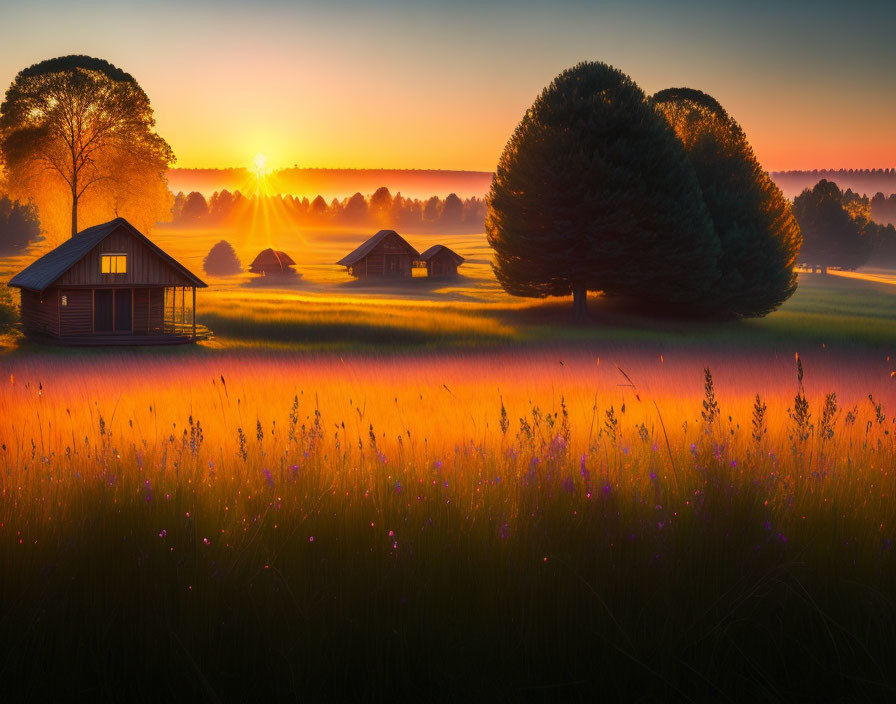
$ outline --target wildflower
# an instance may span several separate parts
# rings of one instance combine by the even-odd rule
[[[208,538],[203,538],[203,541],[205,545],[210,545],[210,542]]]
[[[159,534],[160,539],[161,538],[165,538],[167,535],[167,530],[163,528]]]
[[[309,537],[309,543],[313,543],[314,541],[314,536],[312,535],[310,536]]]

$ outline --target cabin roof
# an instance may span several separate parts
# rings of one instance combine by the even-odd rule
[[[415,258],[419,257],[419,253],[402,237],[395,230],[380,230],[347,256],[337,262],[338,265],[351,266],[364,258],[389,235],[395,235],[406,247]]]
[[[8,282],[9,286],[42,292],[56,281],[109,235],[120,227],[124,227],[133,235],[137,237],[161,258],[198,287],[207,287],[205,283],[156,245],[126,220],[120,217],[111,221],[85,229],[33,262]]]
[[[259,253],[249,267],[254,268],[258,265],[273,264],[275,263],[283,269],[296,263],[286,253],[268,248]]]
[[[429,248],[419,255],[419,261],[429,261],[441,253],[446,253],[452,257],[458,266],[463,263],[465,259],[449,248],[441,244],[437,244]]]

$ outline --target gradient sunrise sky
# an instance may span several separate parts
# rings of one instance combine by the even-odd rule
[[[0,85],[7,86],[20,69],[49,57],[77,53],[102,57],[134,75],[154,104],[158,131],[171,143],[183,167],[247,166],[258,151],[266,154],[272,167],[434,168],[492,170],[513,128],[537,94],[560,71],[582,60],[601,60],[623,69],[649,93],[670,86],[695,86],[716,97],[742,125],[766,169],[896,167],[896,41],[896,2],[731,2],[727,0],[679,3],[654,0],[617,2],[423,1],[233,2],[159,2],[0,2]]]

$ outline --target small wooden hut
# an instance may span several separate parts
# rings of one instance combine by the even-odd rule
[[[457,268],[466,260],[449,248],[443,245],[435,245],[422,253],[419,258],[419,261],[424,264],[427,270],[427,276],[437,278],[449,278],[458,276]]]
[[[337,263],[347,267],[348,273],[357,278],[376,278],[411,277],[413,264],[421,256],[406,240],[393,230],[382,230]]]
[[[26,333],[63,344],[86,345],[121,344],[178,344],[197,340],[196,289],[206,287],[205,283],[151,241],[122,217],[109,222],[85,229],[35,261],[13,278],[8,285],[21,290],[21,320]],[[192,305],[187,305],[187,289],[192,291]]]
[[[250,265],[249,272],[265,276],[272,275],[291,275],[296,273],[292,267],[295,263],[286,253],[268,248],[259,253]]]

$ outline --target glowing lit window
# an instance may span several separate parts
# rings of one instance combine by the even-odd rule
[[[63,307],[67,306],[67,295],[62,295],[61,298],[61,306]]]
[[[121,274],[126,273],[126,264],[127,258],[126,254],[101,254],[101,273],[106,274]]]

